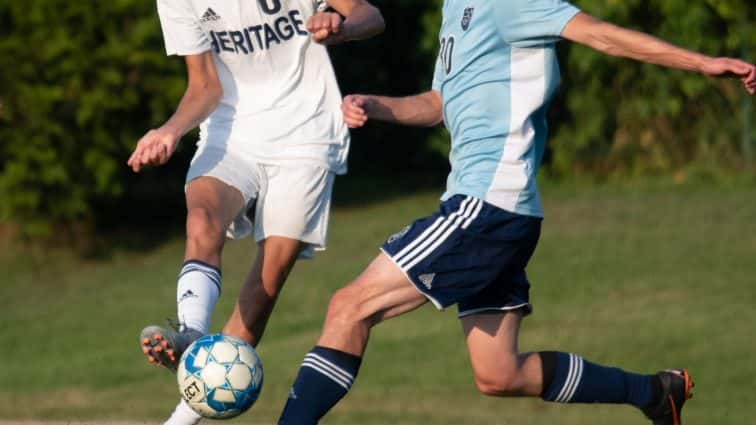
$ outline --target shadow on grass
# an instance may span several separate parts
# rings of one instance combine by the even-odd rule
[[[38,265],[61,253],[83,260],[92,261],[109,261],[119,253],[145,253],[153,251],[168,241],[184,238],[185,207],[181,192],[166,188],[159,192],[154,190],[143,199],[126,201],[115,204],[97,206],[103,212],[96,221],[58,227],[54,236],[45,240],[12,240],[6,237],[3,243],[5,255],[0,259],[0,263],[12,263],[20,260]],[[394,174],[351,174],[337,178],[334,188],[333,203],[334,208],[362,207],[385,202],[423,192],[436,192],[440,195],[445,184],[445,173],[436,171],[423,174],[398,173]]]

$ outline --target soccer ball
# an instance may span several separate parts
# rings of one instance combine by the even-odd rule
[[[263,371],[261,362],[255,350],[244,341],[227,335],[214,334],[202,337],[189,346],[181,357],[177,373],[179,388],[182,397],[192,409],[205,418],[218,419],[225,419],[237,416],[249,409],[259,396],[263,381]]]

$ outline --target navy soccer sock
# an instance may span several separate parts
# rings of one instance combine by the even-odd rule
[[[558,352],[540,352],[544,377],[542,399],[546,401],[564,403],[606,403],[629,404],[642,409],[658,398],[661,390],[660,383],[655,375],[644,375],[627,372],[617,368],[606,367],[589,362],[574,354]]]
[[[278,423],[280,425],[316,425],[320,419],[347,394],[358,372],[361,362],[361,358],[344,352],[322,347],[316,347],[306,355],[290,393],[288,399]]]

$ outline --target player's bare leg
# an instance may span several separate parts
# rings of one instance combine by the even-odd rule
[[[413,310],[425,304],[429,300],[412,285],[404,274],[383,252],[375,259],[359,277],[350,284],[336,292],[331,298],[324,326],[318,345],[348,353],[357,356],[362,356],[367,345],[371,328],[381,322]]]
[[[209,177],[202,177],[192,181],[187,185],[186,196],[187,209],[185,262],[179,278],[177,295],[179,326],[174,330],[159,326],[148,326],[141,332],[140,341],[144,353],[152,363],[176,370],[179,357],[190,343],[208,330],[212,310],[220,293],[221,285],[220,265],[226,230],[244,206],[243,196],[238,190],[216,179]]]
[[[540,359],[536,353],[519,353],[517,342],[522,315],[519,311],[501,313],[483,314],[464,317],[461,321],[466,340],[476,385],[483,394],[494,396],[539,396],[542,391],[542,372]]]
[[[379,323],[413,310],[425,304],[427,300],[410,282],[401,270],[384,254],[380,254],[357,279],[334,294],[329,305],[326,321],[317,346],[306,355],[278,425],[313,425],[348,392],[357,374],[372,328]]]
[[[289,238],[273,236],[268,238],[260,243],[257,258],[242,287],[233,313],[224,327],[223,332],[240,338],[255,346],[260,342],[269,318],[272,312],[279,294],[288,276],[294,265],[303,246],[302,242]]]
[[[480,314],[464,317],[462,321],[477,387],[483,394],[502,397],[523,396],[541,397],[546,401],[562,403],[606,403],[629,404],[639,408],[657,425],[681,425],[680,412],[690,393],[693,384],[686,370],[663,371],[655,375],[642,375],[592,363],[575,354],[555,352],[519,353],[517,342],[522,313],[515,311],[507,313]]]

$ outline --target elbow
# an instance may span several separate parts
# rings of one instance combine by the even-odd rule
[[[362,39],[371,38],[378,35],[382,34],[385,30],[386,25],[383,17],[380,11],[376,7],[371,5],[367,5],[368,11],[371,18],[369,21],[371,25],[367,25],[365,30],[363,34],[358,38]]]
[[[443,105],[443,101],[440,92],[435,90],[431,90],[427,95],[428,100],[430,104],[431,115],[431,119],[428,126],[433,127],[440,125],[444,122]]]
[[[375,9],[376,19],[375,17],[374,31],[373,36],[381,34],[385,31],[386,26],[385,21],[382,15],[378,9],[374,8]]]
[[[213,100],[215,101],[216,105],[219,104],[224,95],[224,91],[222,85],[218,84],[213,90]]]
[[[222,85],[219,80],[205,84],[203,90],[211,101],[215,108],[219,104],[224,95],[224,91]]]
[[[362,6],[363,8],[361,12],[356,14],[366,17],[370,17],[365,21],[368,25],[364,25],[364,29],[358,38],[360,39],[364,39],[373,37],[383,33],[386,26],[384,18],[382,14],[378,8],[369,3],[365,2]]]

